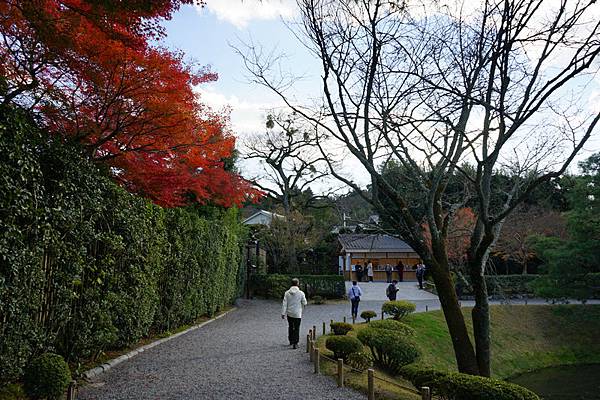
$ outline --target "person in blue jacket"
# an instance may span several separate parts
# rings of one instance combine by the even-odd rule
[[[362,295],[362,291],[360,287],[358,286],[357,281],[353,281],[351,286],[348,292],[348,296],[351,302],[352,308],[352,318],[357,319],[358,310],[360,299]]]

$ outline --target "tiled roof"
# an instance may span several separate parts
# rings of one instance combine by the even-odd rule
[[[340,234],[338,238],[342,246],[345,251],[355,251],[390,252],[415,252],[407,243],[400,239],[386,234]]]

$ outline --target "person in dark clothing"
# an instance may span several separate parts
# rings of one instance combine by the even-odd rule
[[[358,282],[362,282],[363,272],[363,268],[361,264],[359,264],[361,263],[357,264],[355,268],[356,276]]]
[[[397,297],[397,293],[399,290],[396,285],[398,281],[393,279],[392,283],[390,283],[386,289],[386,295],[390,301],[395,301]]]
[[[423,263],[419,263],[417,266],[416,272],[416,276],[419,284],[419,288],[422,289],[423,289],[423,281],[425,273],[425,266]]]
[[[399,282],[403,282],[403,278],[404,266],[401,260],[399,260],[397,265],[396,268],[399,275]]]
[[[387,283],[391,283],[392,281],[392,267],[390,264],[386,264],[385,266],[386,280]]]

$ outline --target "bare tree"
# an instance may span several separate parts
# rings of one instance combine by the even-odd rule
[[[282,205],[286,217],[295,208],[294,199],[302,199],[302,206],[306,207],[327,196],[322,194],[313,194],[309,187],[329,175],[325,158],[316,147],[318,136],[300,128],[298,119],[293,115],[277,115],[269,114],[266,123],[267,129],[265,133],[252,135],[244,143],[244,159],[258,159],[265,172],[250,179],[252,183],[262,190],[277,203]],[[305,195],[308,190],[309,196]]]
[[[269,250],[275,267],[289,271],[297,271],[297,251],[301,232],[307,232],[299,216],[294,213],[312,206],[316,207],[325,202],[318,200],[329,199],[326,194],[311,191],[311,186],[326,177],[328,168],[324,157],[316,146],[318,136],[302,129],[298,118],[292,114],[271,114],[267,117],[265,133],[252,135],[244,143],[244,159],[257,159],[263,167],[263,173],[251,179],[252,183],[263,191],[283,209],[284,220],[272,225],[265,235],[272,238],[264,243],[270,243]]]
[[[273,90],[291,109],[328,135],[328,140],[318,139],[318,145],[323,152],[334,142],[341,143],[370,175],[372,187],[370,201],[376,209],[386,212],[431,270],[451,337],[459,371],[490,376],[490,329],[488,296],[484,278],[485,265],[505,219],[538,185],[561,175],[590,137],[600,119],[600,113],[586,112],[588,88],[597,69],[596,60],[600,51],[598,7],[593,0],[548,2],[541,0],[483,0],[479,2],[399,4],[383,0],[299,0],[301,17],[297,35],[319,60],[322,70],[323,103],[316,107],[298,104],[288,92],[292,82],[284,76],[274,77],[283,58],[261,56],[260,49],[251,46],[243,50],[244,60],[255,81]],[[475,293],[475,305],[472,311],[474,346],[470,339],[452,282],[448,260],[447,237],[453,214],[466,202],[465,198],[451,201],[445,195],[449,178],[459,173],[473,202],[476,219],[468,250],[467,268]],[[421,189],[426,221],[431,238],[430,246],[424,239],[421,221],[411,213],[406,196],[382,176],[379,166],[391,158],[404,167]],[[510,175],[510,185],[501,196],[495,196],[494,175],[500,169]],[[362,194],[357,184],[330,163],[331,174]],[[461,168],[468,161],[474,168]],[[386,198],[387,210],[381,204]]]

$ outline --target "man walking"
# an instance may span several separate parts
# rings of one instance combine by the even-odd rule
[[[292,285],[291,288],[285,292],[282,305],[282,319],[288,318],[288,337],[290,345],[296,350],[299,340],[300,324],[304,307],[308,304],[304,292],[299,289],[299,280],[295,278],[291,280]]]
[[[395,301],[397,298],[397,293],[399,290],[396,285],[397,284],[397,280],[393,280],[392,283],[390,283],[386,289],[386,295],[390,301]]]
[[[357,318],[358,310],[360,299],[362,295],[362,291],[360,287],[358,286],[357,281],[353,281],[352,283],[352,287],[350,288],[348,292],[348,296],[351,302],[351,309],[352,317],[355,321]]]

